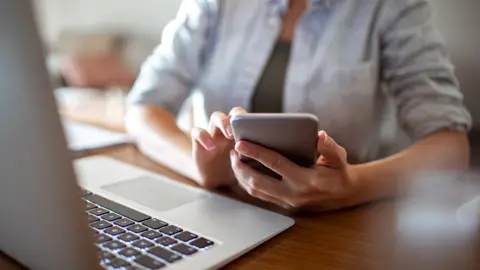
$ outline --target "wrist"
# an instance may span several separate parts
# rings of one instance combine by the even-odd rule
[[[360,204],[376,200],[390,197],[398,192],[397,180],[397,176],[389,174],[386,174],[383,168],[379,167],[377,163],[365,163],[361,164],[351,165],[349,169],[350,180],[352,191],[353,191],[350,200],[352,204]]]
[[[364,196],[366,195],[365,182],[362,180],[363,176],[363,168],[359,165],[348,165],[346,169],[346,173],[347,183],[348,188],[347,195],[344,199],[345,207],[356,205],[366,202],[368,200]]]
[[[359,165],[350,165],[350,163],[347,167],[347,172],[348,182],[350,186],[351,190],[357,191],[361,185],[361,167],[360,169]]]

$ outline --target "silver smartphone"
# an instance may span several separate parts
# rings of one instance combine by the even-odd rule
[[[282,155],[298,165],[304,167],[309,167],[314,165],[318,156],[317,151],[317,137],[319,126],[317,117],[311,114],[297,113],[293,114],[287,113],[270,114],[260,113],[252,113],[233,116],[230,120],[233,130],[235,141],[246,141],[263,146],[276,152]],[[253,168],[263,173],[271,176],[277,179],[282,179],[279,175],[267,168],[257,161],[241,155],[241,160]]]

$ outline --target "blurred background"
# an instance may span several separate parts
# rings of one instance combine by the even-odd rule
[[[78,119],[88,123],[97,124],[118,131],[123,131],[124,98],[139,71],[141,64],[157,44],[161,43],[161,34],[164,27],[175,15],[181,0],[56,0],[34,0],[37,10],[42,36],[45,42],[48,66],[62,114],[68,115],[72,119]],[[459,6],[458,1],[446,0],[433,0],[432,3],[435,9],[435,22],[443,33],[448,44],[465,96],[465,102],[472,113],[475,125],[470,137],[474,151],[473,161],[479,160],[479,155],[476,149],[480,143],[480,105],[480,92],[476,89],[480,83],[480,63],[477,52],[480,47],[480,35],[473,33],[478,33],[478,20],[476,11],[480,9],[480,0],[462,0]],[[187,104],[179,119],[186,127],[189,123],[190,111]]]
[[[175,15],[180,5],[181,0],[140,0],[136,1],[126,0],[85,0],[81,1],[71,0],[34,0],[41,35],[45,44],[48,68],[62,115],[70,119],[103,127],[116,131],[123,131],[124,100],[136,77],[143,62],[157,45],[161,42],[161,34],[164,27]]]
[[[165,26],[174,16],[181,2],[180,0],[104,0],[100,1],[94,0],[35,0],[41,25],[41,31],[48,48],[53,51],[66,52],[72,44],[67,44],[78,42],[85,47],[103,46],[103,49],[116,49],[106,46],[117,45],[123,49],[122,54],[127,65],[133,72],[137,71],[144,59],[159,42],[162,31]],[[97,42],[104,44],[93,44],[88,42],[92,36],[97,36]],[[115,44],[105,44],[109,42],[118,42]],[[93,50],[96,48],[83,48],[87,50]]]

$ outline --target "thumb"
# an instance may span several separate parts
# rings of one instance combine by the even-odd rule
[[[242,114],[246,114],[248,113],[244,108],[240,107],[234,107],[234,109],[233,107],[229,113],[229,116],[233,116]]]
[[[317,152],[322,155],[320,157],[317,162],[318,163],[326,166],[333,167],[344,167],[347,163],[347,155],[346,150],[335,142],[326,132],[322,130],[318,134]]]

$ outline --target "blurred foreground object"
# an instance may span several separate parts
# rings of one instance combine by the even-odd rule
[[[391,212],[382,216],[382,220],[374,219],[368,223],[375,238],[375,242],[380,243],[377,255],[382,257],[386,260],[385,269],[449,269],[479,269],[480,261],[480,196],[480,175],[472,174],[463,176],[444,172],[435,172],[419,176],[408,184],[408,196],[395,202]]]
[[[461,206],[458,210],[457,213],[457,219],[461,222],[467,224],[471,224],[475,226],[480,226],[480,194],[479,196]]]

